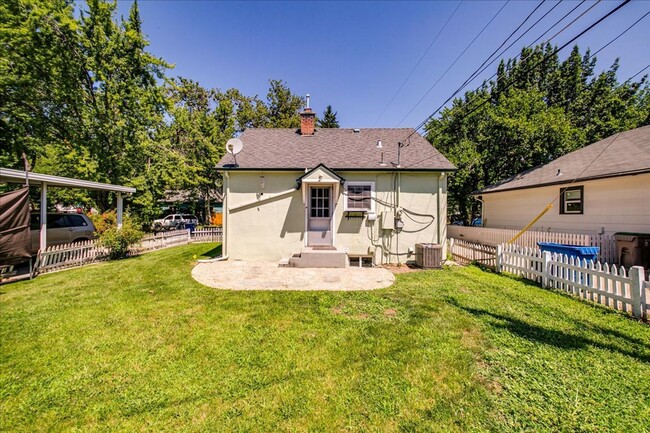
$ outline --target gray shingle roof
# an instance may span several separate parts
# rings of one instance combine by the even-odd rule
[[[345,128],[320,128],[311,136],[303,136],[295,129],[247,129],[240,138],[243,143],[243,149],[236,157],[238,169],[299,169],[312,168],[321,163],[333,170],[348,169],[365,169],[392,170],[397,160],[397,143],[406,139],[414,130],[410,128],[384,128],[362,129],[358,132]],[[405,142],[410,144],[401,150],[401,167],[406,170],[455,170],[454,166],[439,152],[419,134],[415,133]],[[232,155],[226,154],[216,166],[222,169],[235,161]],[[376,149],[377,139],[382,141],[383,149]],[[382,151],[386,166],[380,166]]]
[[[578,181],[597,178],[609,177],[646,172],[650,172],[650,125],[613,135],[602,140],[584,147],[554,160],[549,163],[518,174],[508,179],[480,190],[473,194],[481,194],[553,184],[569,183],[575,179]]]

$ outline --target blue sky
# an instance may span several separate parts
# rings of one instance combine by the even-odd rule
[[[335,107],[342,127],[377,127],[416,126],[444,101],[523,20],[540,3],[529,1],[464,1],[404,87],[380,118],[390,100],[460,2],[244,2],[178,1],[140,1],[143,28],[150,41],[150,52],[176,65],[170,73],[194,79],[204,86],[224,89],[236,87],[246,94],[265,97],[269,79],[282,79],[297,94],[311,93],[312,107],[320,114],[328,103]],[[619,80],[627,79],[650,63],[650,15],[598,55],[598,70],[607,69],[616,57],[620,57]],[[650,10],[650,1],[633,1],[576,42],[582,48],[597,50]],[[587,1],[573,13],[571,18],[593,6],[589,12],[552,41],[558,45],[563,44],[616,6],[618,2],[604,1],[598,4]],[[528,45],[579,2],[564,1],[506,53],[505,57],[515,56],[523,45]],[[419,105],[412,108],[505,3],[506,5],[476,41]],[[554,1],[546,1],[515,37],[555,5]],[[131,1],[118,1],[118,13],[127,17]],[[548,38],[571,20],[567,19],[543,39]],[[481,76],[488,77],[496,70],[496,63]],[[469,89],[480,85],[480,78],[471,83]],[[569,47],[559,55],[567,56]]]

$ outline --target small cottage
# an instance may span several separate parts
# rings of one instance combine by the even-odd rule
[[[248,129],[240,137],[242,148],[239,153],[225,155],[216,167],[223,175],[224,206],[223,211],[224,237],[223,254],[231,259],[258,259],[279,261],[286,265],[334,267],[345,266],[349,263],[374,265],[403,263],[414,259],[414,250],[417,243],[444,244],[446,237],[447,175],[456,168],[416,131],[408,128],[380,129],[324,129],[315,127],[315,112],[306,107],[301,115],[300,129]]]
[[[650,125],[613,135],[556,159],[546,164],[518,174],[497,184],[476,192],[475,196],[483,202],[483,226],[491,228],[520,229],[525,226],[551,202],[554,206],[537,221],[532,229],[545,231],[612,234],[618,232],[650,233]]]

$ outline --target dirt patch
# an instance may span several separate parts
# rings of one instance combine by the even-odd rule
[[[338,306],[331,309],[331,312],[336,315],[340,315],[343,314],[342,306]]]
[[[357,315],[357,318],[362,319],[367,319],[371,316],[367,313],[361,313]]]
[[[397,315],[397,310],[393,308],[389,308],[384,310],[384,316],[390,318],[395,318]]]
[[[397,265],[384,265],[383,267],[388,270],[395,274],[400,274],[405,273],[416,272],[426,270],[411,263],[407,264]]]

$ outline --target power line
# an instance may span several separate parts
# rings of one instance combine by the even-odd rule
[[[631,77],[626,80],[625,82],[630,81],[643,72],[647,69],[650,68],[650,64],[648,64],[642,69]]]
[[[452,64],[451,64],[431,87],[427,91],[420,99],[410,111],[401,119],[397,125],[398,127],[411,113],[425,98],[436,86],[440,81],[458,61],[473,44],[478,38],[501,12],[509,2],[511,0],[507,0],[504,4],[488,22],[474,38],[456,58]]]
[[[471,82],[475,78],[483,72],[489,67],[512,47],[517,42],[531,30],[562,2],[558,2],[521,35],[509,45],[491,61],[485,66],[485,62],[465,81],[461,87],[463,87]],[[538,40],[561,22],[587,0],[582,0],[579,4],[557,21],[554,24],[532,43],[527,46],[529,48]],[[590,7],[585,13],[591,9]],[[515,58],[519,56],[518,54]]]
[[[592,57],[596,55],[611,44],[617,40],[626,33],[637,24],[650,14],[650,11],[648,11],[640,18],[635,22],[616,37],[610,41],[608,43],[592,54]]]
[[[560,47],[556,47],[551,53],[549,53],[536,63],[529,67],[527,72],[529,72],[569,45],[619,10],[630,2],[632,0],[626,0],[610,11],[605,15],[589,26]],[[462,118],[466,118],[488,102],[490,98],[487,98],[470,111]],[[440,109],[438,109],[423,122],[411,133],[407,137],[407,139],[426,123]],[[407,168],[432,158],[430,156],[416,162],[404,168]],[[506,85],[505,90],[511,87],[516,83],[513,81]]]
[[[438,38],[442,33],[457,11],[463,2],[463,0],[461,0],[443,25],[427,48],[421,56],[408,75],[397,90],[381,113],[375,121],[375,126],[388,109],[397,96],[411,77],[424,58],[428,53]]]
[[[414,132],[410,133],[405,139],[406,140],[422,127],[440,110],[460,92],[464,88],[468,81],[466,81],[453,92],[451,96],[446,99],[442,104],[415,128]],[[556,37],[564,31],[579,19],[583,16],[597,4],[596,3],[584,11],[576,18],[559,31],[545,42],[546,43],[550,42],[554,38]],[[568,15],[566,15],[555,24],[550,28],[552,28],[564,19]],[[532,53],[525,58],[521,60],[521,63],[525,62],[532,54]],[[496,73],[487,79],[489,80],[495,77],[498,74]],[[569,13],[573,12],[576,8],[573,8]],[[476,71],[470,75],[474,75],[478,72]],[[548,31],[544,33],[545,35]]]
[[[479,67],[478,69],[482,68],[486,64],[507,42],[532,16],[544,3],[547,0],[542,0],[528,15],[510,35],[502,42],[500,46],[495,49],[484,61]],[[558,1],[556,4],[521,35],[514,41],[510,45],[504,52],[520,39],[538,23],[560,4]]]

